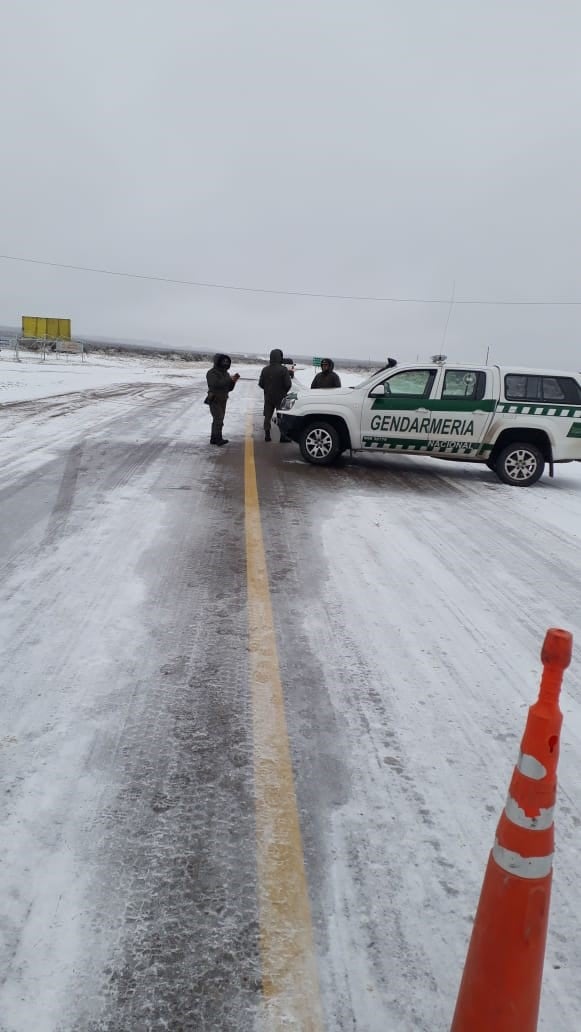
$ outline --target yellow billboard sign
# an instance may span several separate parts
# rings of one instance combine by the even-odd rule
[[[57,340],[71,340],[71,320],[67,319],[44,317],[22,316],[22,335],[24,338]]]

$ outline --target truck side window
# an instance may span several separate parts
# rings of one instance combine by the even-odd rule
[[[581,390],[575,380],[565,377],[542,377],[543,400],[546,402],[554,402],[567,403],[576,405],[581,403]]]
[[[506,374],[505,379],[505,396],[508,401],[557,403],[577,405],[581,403],[581,389],[576,381],[569,377],[556,377],[521,374]]]
[[[556,377],[543,377],[542,383],[543,391],[543,400],[548,401],[563,402],[565,399],[565,395]]]
[[[505,377],[505,396],[507,400],[521,402],[526,401],[537,402],[542,400],[541,393],[541,379],[538,375],[515,374],[507,374]]]
[[[442,399],[480,400],[484,397],[486,386],[486,375],[484,371],[466,370],[454,370],[446,370],[442,395]]]
[[[388,380],[384,381],[384,391],[386,397],[414,397],[425,398],[429,397],[437,370],[430,369],[420,370],[414,369],[412,370],[404,370],[391,376]]]

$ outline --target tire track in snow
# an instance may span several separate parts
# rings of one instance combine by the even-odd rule
[[[143,685],[143,712],[134,714],[125,731],[118,792],[104,816],[101,895],[107,921],[120,908],[121,938],[109,954],[93,1009],[98,1020],[79,1019],[78,1032],[109,1032],[146,1027],[154,1013],[160,1026],[198,1029],[233,1028],[251,1031],[260,994],[254,850],[254,831],[251,733],[245,651],[242,657],[236,643],[246,638],[245,585],[242,538],[241,482],[234,451],[217,459],[206,450],[202,458],[185,449],[173,450],[174,462],[161,474],[155,491],[173,497],[167,533],[157,547],[149,574],[152,665]],[[118,901],[110,899],[110,884],[123,880],[124,892]],[[175,489],[192,482],[195,490],[181,493]]]
[[[56,501],[49,517],[48,528],[40,547],[41,551],[52,544],[55,540],[64,530],[69,513],[73,505],[81,460],[83,446],[82,443],[73,446],[68,453]]]

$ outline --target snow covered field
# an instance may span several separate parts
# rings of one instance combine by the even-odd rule
[[[247,413],[261,426],[257,370],[244,365],[226,417],[230,449],[209,449],[204,365],[101,356],[15,363],[4,352],[0,359],[0,574],[2,834],[0,853],[0,1032],[144,1032],[149,1029],[255,1029],[258,1011],[250,718],[247,674],[242,466]],[[505,487],[486,468],[399,456],[364,456],[323,471],[301,463],[296,447],[264,446],[257,431],[256,460],[263,523],[327,1029],[363,1032],[445,1032],[450,1021],[482,877],[540,671],[539,650],[548,625],[573,630],[578,646],[565,681],[553,891],[540,1024],[541,1032],[578,1032],[581,1009],[581,625],[581,464],[563,466],[530,490]]]
[[[164,362],[144,356],[124,355],[111,356],[91,354],[83,361],[80,355],[63,355],[47,357],[43,360],[40,354],[20,351],[21,362],[15,362],[12,351],[0,353],[0,405],[64,394],[129,382],[150,382],[152,378],[163,380],[170,376],[188,375],[187,371],[206,369],[208,363],[176,363]]]

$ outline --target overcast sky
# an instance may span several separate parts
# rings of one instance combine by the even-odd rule
[[[78,334],[130,337],[237,352],[281,346],[287,352],[412,360],[443,350],[453,359],[483,361],[489,346],[492,360],[581,368],[581,306],[463,306],[461,300],[581,300],[581,5],[575,0],[138,0],[22,0],[2,6],[0,253],[156,276],[291,291],[404,298],[456,299],[443,346],[449,304],[416,304],[316,299],[163,284],[0,261],[0,324],[19,324],[22,314],[70,316]]]

